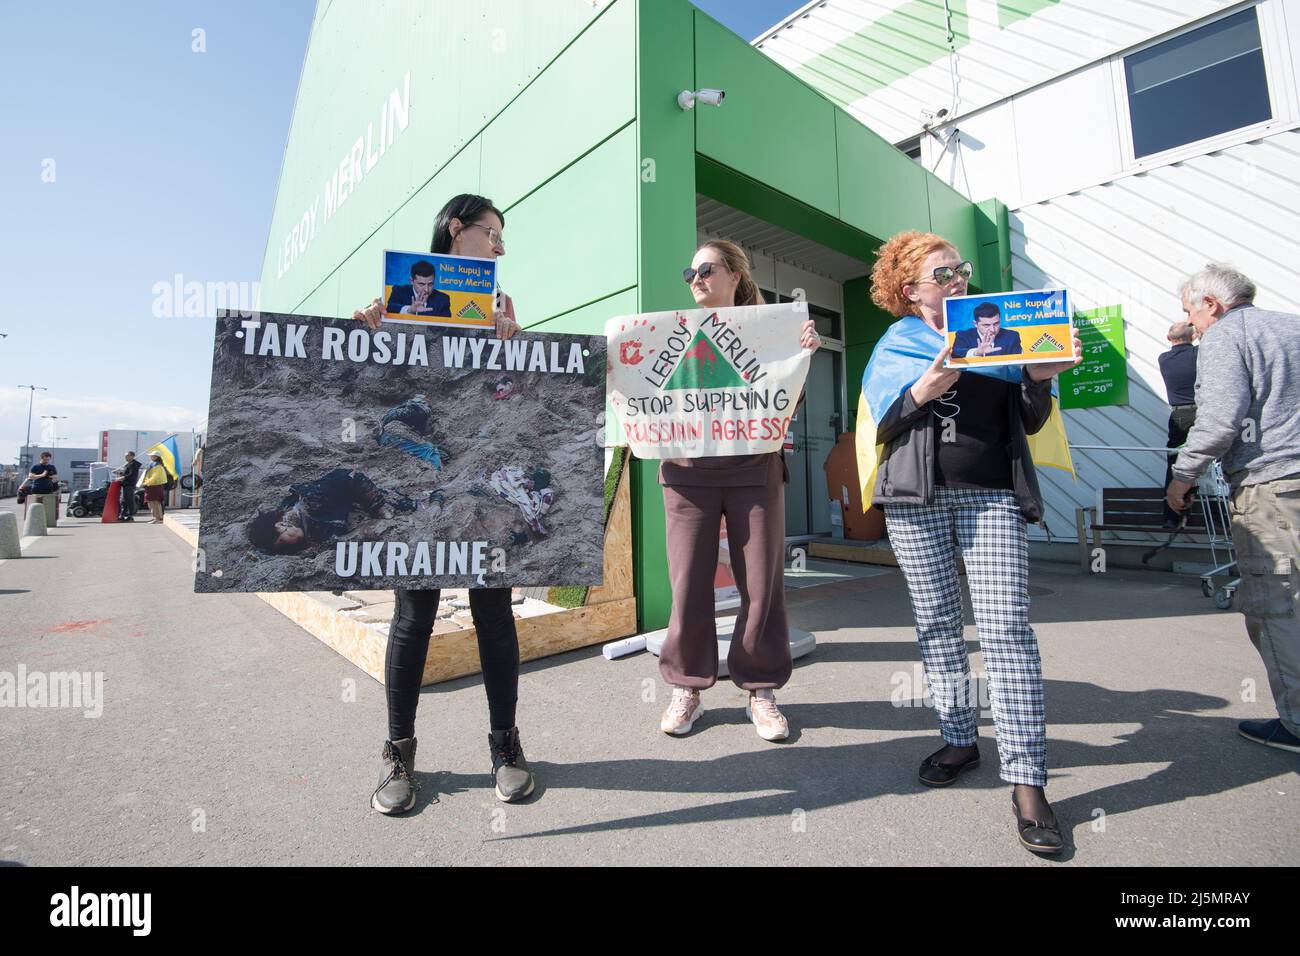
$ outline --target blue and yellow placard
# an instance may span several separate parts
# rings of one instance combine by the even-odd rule
[[[428,253],[416,253],[386,250],[384,254],[383,277],[384,320],[409,324],[485,328],[493,328],[493,309],[496,286],[495,260]]]
[[[944,300],[945,338],[953,349],[951,358],[944,363],[946,368],[960,368],[978,365],[1022,365],[1073,360],[1071,313],[1068,292],[1062,288],[981,295],[955,296]]]

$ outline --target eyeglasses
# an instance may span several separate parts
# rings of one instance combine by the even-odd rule
[[[688,284],[692,283],[697,276],[707,279],[713,272],[717,268],[722,268],[721,264],[707,261],[700,265],[699,269],[689,268],[683,270],[683,279]]]
[[[952,282],[954,278],[959,276],[964,280],[969,280],[973,274],[973,264],[969,261],[963,261],[957,267],[944,266],[934,269],[932,274],[934,282],[939,285],[946,285]]]
[[[504,248],[503,237],[502,233],[494,227],[489,226],[485,224],[476,222],[466,224],[466,228],[471,227],[476,227],[483,228],[487,231],[489,240],[492,245]]]

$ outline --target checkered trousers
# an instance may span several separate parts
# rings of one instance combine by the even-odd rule
[[[908,586],[923,663],[945,741],[954,746],[972,746],[977,740],[978,695],[972,682],[963,631],[963,616],[955,552],[961,549],[987,678],[988,697],[995,723],[1002,778],[1009,782],[1044,787],[1046,743],[1043,685],[1038,645],[1028,621],[1027,540],[1025,523],[1013,492],[936,487],[933,505],[889,504],[884,507],[890,541]]]

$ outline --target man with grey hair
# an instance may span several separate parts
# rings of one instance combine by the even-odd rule
[[[1180,290],[1183,308],[1200,337],[1196,391],[1197,418],[1173,467],[1166,500],[1172,509],[1182,511],[1194,482],[1219,457],[1231,489],[1232,536],[1241,578],[1236,605],[1245,615],[1248,634],[1263,659],[1279,716],[1276,720],[1240,722],[1238,731],[1249,740],[1300,754],[1300,537],[1300,316],[1254,307],[1255,284],[1231,267],[1210,264],[1187,280]]]

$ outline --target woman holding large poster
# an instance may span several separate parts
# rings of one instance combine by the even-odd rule
[[[1012,798],[1020,842],[1033,853],[1056,854],[1064,848],[1060,827],[1044,795],[1046,738],[1043,684],[1038,646],[1029,618],[1026,521],[1040,521],[1043,511],[1029,436],[1060,427],[1051,391],[1051,377],[1079,363],[1082,354],[1076,333],[1073,362],[947,369],[943,364],[953,350],[944,340],[944,299],[965,293],[973,268],[946,239],[929,233],[909,232],[894,236],[880,248],[872,274],[872,297],[877,306],[900,318],[877,343],[865,372],[858,414],[857,443],[864,502],[883,506],[891,544],[908,586],[925,670],[945,745],[921,761],[919,781],[931,787],[947,786],[980,762],[976,723],[979,710],[970,676],[957,565],[958,549],[964,561],[987,677],[1003,779],[1013,785]]]
[[[747,712],[761,738],[773,741],[788,738],[789,724],[776,705],[774,690],[785,685],[792,671],[788,626],[783,598],[784,516],[784,483],[789,480],[782,452],[760,454],[664,460],[659,468],[665,508],[667,557],[673,600],[668,632],[660,654],[660,672],[674,692],[661,720],[661,731],[678,736],[688,734],[702,713],[701,691],[717,683],[718,655],[714,608],[714,577],[718,561],[721,518],[726,517],[731,564],[741,599],[728,658],[729,677],[750,693]],[[711,240],[699,248],[684,275],[699,308],[719,308],[763,304],[744,250],[727,240]],[[800,329],[800,346],[814,351],[821,343],[810,319]]]
[[[414,731],[424,668],[441,590],[398,590],[386,651],[385,682],[388,710],[388,738],[383,746],[379,782],[370,803],[380,813],[397,814],[410,810],[415,802],[413,772],[417,741]],[[467,593],[476,633],[490,720],[489,747],[497,798],[507,802],[522,800],[534,791],[534,779],[525,759],[515,723],[520,656],[509,588],[473,588]],[[448,201],[434,221],[431,253],[494,259],[504,255],[502,235],[504,216],[490,201],[482,196],[461,194]],[[502,293],[503,309],[497,313],[495,326],[498,337],[508,339],[519,330],[509,298]],[[377,329],[381,324],[384,304],[376,298],[367,309],[355,312],[353,318]]]

